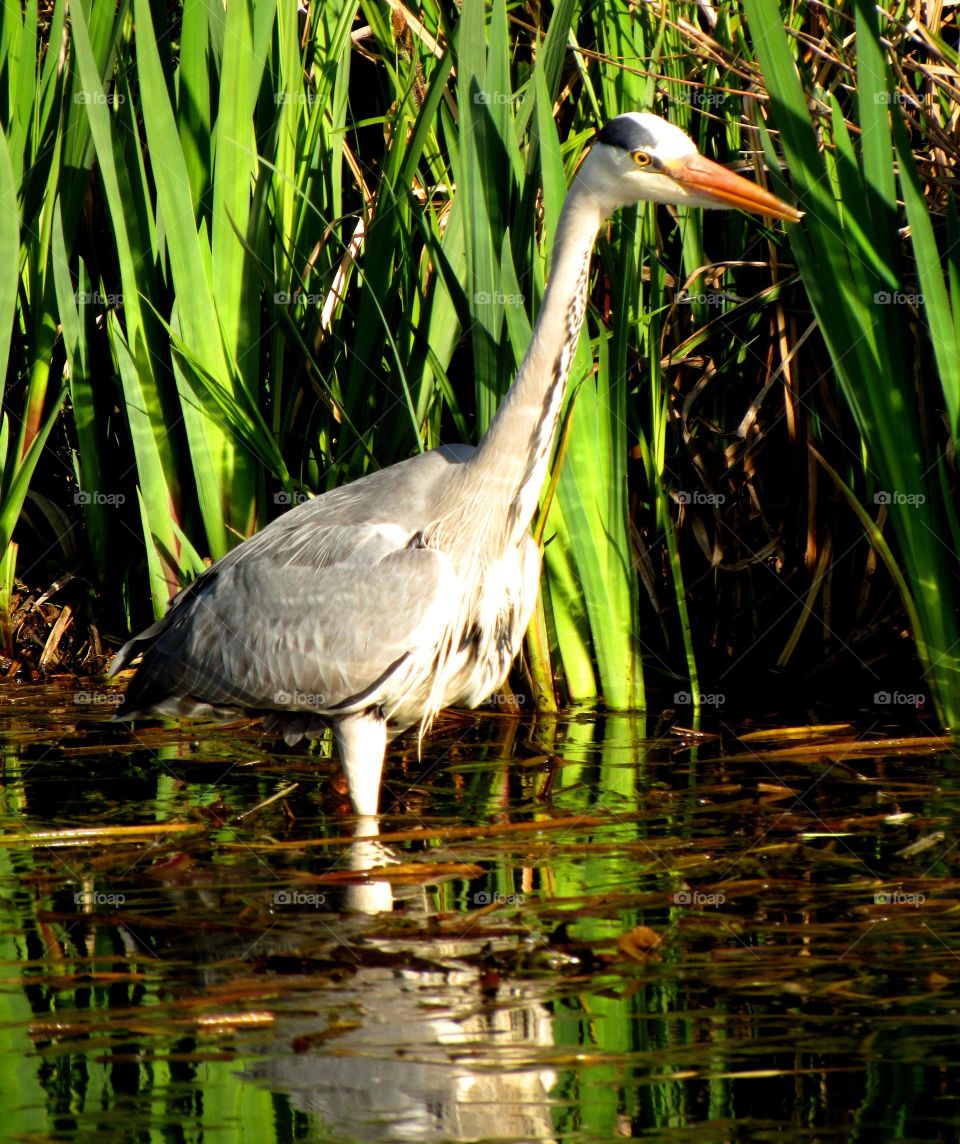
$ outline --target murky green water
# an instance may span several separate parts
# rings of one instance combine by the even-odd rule
[[[393,750],[380,839],[352,839],[354,823],[330,783],[331,761],[305,752],[275,753],[249,728],[183,734],[154,727],[130,732],[105,722],[112,708],[71,690],[13,689],[0,692],[3,777],[0,835],[0,1081],[3,1139],[84,1141],[493,1140],[595,1141],[625,1135],[654,1140],[956,1140],[960,1131],[960,847],[960,770],[955,752],[942,742],[878,742],[880,730],[721,740],[662,734],[641,718],[571,718],[533,728],[501,716],[442,719],[419,761],[414,741]]]

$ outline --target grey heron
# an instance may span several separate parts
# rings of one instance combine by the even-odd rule
[[[605,124],[572,181],[559,219],[549,279],[529,345],[514,381],[477,448],[451,444],[398,463],[297,506],[231,551],[175,596],[165,617],[126,643],[109,666],[111,675],[142,656],[116,718],[158,715],[227,718],[264,715],[267,727],[292,743],[331,728],[357,814],[376,816],[387,737],[419,722],[423,732],[443,706],[478,706],[504,682],[520,646],[537,597],[541,553],[528,532],[545,478],[569,370],[584,316],[591,252],[601,225],[617,208],[644,201],[707,207],[737,207],[776,219],[797,221],[801,214],[756,184],[703,157],[683,130],[652,114],[630,112]]]

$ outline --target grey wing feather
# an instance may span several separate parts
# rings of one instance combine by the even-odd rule
[[[216,709],[305,710],[341,713],[382,702],[398,687],[393,677],[408,678],[419,667],[446,621],[445,610],[455,596],[453,567],[443,554],[427,549],[412,548],[385,552],[380,560],[370,563],[343,561],[305,578],[303,567],[293,564],[278,569],[255,561],[217,570],[211,584],[178,605],[155,636],[119,715],[147,709],[164,697],[185,697]],[[371,611],[372,599],[381,604]]]
[[[371,476],[297,507],[227,555],[175,598],[166,616],[122,647],[110,667],[111,675],[143,652],[143,659],[117,714],[121,719],[149,710],[183,713],[203,709],[309,710],[343,714],[359,706],[393,701],[418,672],[430,671],[437,641],[458,596],[454,567],[443,553],[417,545],[418,532],[435,516],[451,471],[473,451],[462,447],[433,451]]]

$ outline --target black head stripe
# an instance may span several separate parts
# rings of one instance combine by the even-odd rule
[[[638,123],[631,116],[622,115],[606,123],[597,136],[598,141],[631,152],[643,148],[649,148],[654,146],[656,141],[652,133]]]

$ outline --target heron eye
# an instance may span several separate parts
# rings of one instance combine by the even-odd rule
[[[650,154],[642,150],[636,150],[631,153],[634,161],[639,167],[646,167],[650,165],[652,161],[652,158]]]

